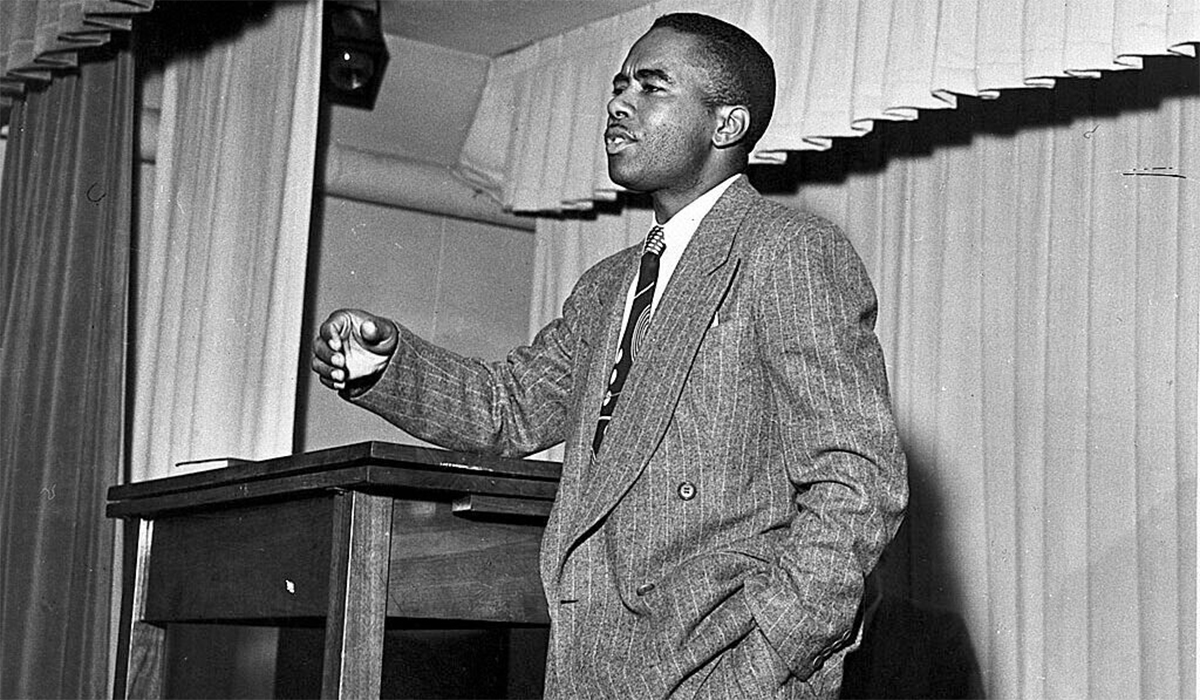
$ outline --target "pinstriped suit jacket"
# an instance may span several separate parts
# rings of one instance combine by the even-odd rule
[[[353,400],[419,437],[452,449],[522,456],[566,440],[561,486],[542,542],[541,573],[552,620],[546,695],[565,698],[699,697],[833,697],[841,681],[841,658],[854,641],[863,579],[895,532],[908,499],[905,464],[891,413],[882,352],[873,331],[876,304],[873,288],[852,246],[832,224],[762,198],[743,177],[726,191],[696,232],[657,306],[641,354],[633,366],[597,459],[591,460],[590,445],[619,338],[625,294],[637,269],[638,245],[615,254],[586,272],[564,305],[562,316],[500,362],[486,363],[441,350],[402,328],[400,347],[374,388]]]

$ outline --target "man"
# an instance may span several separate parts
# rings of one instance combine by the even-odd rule
[[[662,16],[632,48],[614,81],[605,140],[611,179],[631,190],[649,193],[664,238],[617,253],[585,272],[563,307],[562,316],[501,362],[485,363],[438,349],[390,320],[355,310],[337,311],[321,326],[312,367],[326,385],[420,437],[452,449],[521,456],[566,440],[561,486],[542,542],[541,573],[552,622],[546,681],[547,696],[564,698],[739,697],[836,697],[844,654],[855,643],[863,580],[898,526],[906,501],[905,464],[891,415],[882,354],[873,330],[876,298],[860,259],[833,225],[761,198],[741,174],[774,109],[774,65],[760,45],[738,28],[700,14]]]

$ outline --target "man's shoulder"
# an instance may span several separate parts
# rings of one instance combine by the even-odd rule
[[[804,239],[843,238],[843,233],[839,227],[828,219],[816,213],[765,197],[757,194],[745,220],[745,225],[751,233],[750,239],[756,243],[756,247],[776,244],[789,241],[794,243]]]
[[[605,257],[588,268],[580,277],[576,285],[577,288],[603,286],[622,279],[632,262],[640,253],[641,243],[635,243]]]
[[[830,220],[814,212],[762,196],[755,191],[737,235],[738,246],[750,270],[761,272],[778,269],[788,261],[804,260],[807,266],[832,266],[846,270],[848,265],[860,269],[862,264],[852,242],[842,229]]]
[[[747,213],[745,225],[785,233],[799,230],[824,231],[839,231],[838,227],[827,219],[813,212],[762,195],[745,177],[729,188],[728,206],[744,207]]]

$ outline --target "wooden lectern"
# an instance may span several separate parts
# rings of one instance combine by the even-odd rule
[[[109,490],[108,516],[126,519],[127,542],[137,564],[126,578],[121,651],[116,678],[116,697],[149,698],[162,697],[165,663],[165,625],[173,622],[280,623],[326,621],[322,697],[371,698],[379,696],[385,625],[388,617],[514,623],[548,624],[537,561],[542,529],[556,491],[560,469],[558,463],[494,458],[377,442],[365,443],[257,462],[239,462],[220,469],[113,487]]]

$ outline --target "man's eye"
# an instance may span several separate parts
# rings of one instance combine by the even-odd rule
[[[663,89],[659,86],[654,84],[648,83],[644,83],[640,86],[643,92],[651,92],[651,93],[660,91]]]
[[[617,96],[623,93],[625,86],[623,85],[618,86],[614,85],[612,89],[612,95]]]

